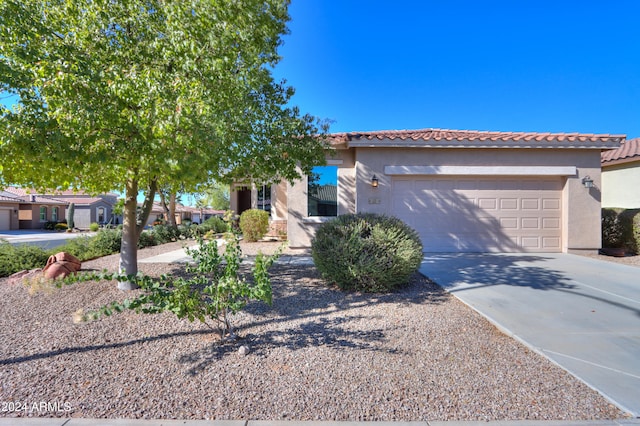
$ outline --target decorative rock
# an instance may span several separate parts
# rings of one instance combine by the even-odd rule
[[[238,353],[243,356],[247,355],[248,354],[250,350],[248,346],[244,345],[243,345],[238,349]]]
[[[50,256],[43,270],[45,278],[52,279],[63,278],[70,274],[75,273],[81,269],[81,262],[74,256],[65,252],[60,252],[51,256]]]

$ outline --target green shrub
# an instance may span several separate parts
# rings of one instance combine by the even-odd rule
[[[245,240],[251,242],[259,241],[268,231],[269,219],[269,215],[267,211],[256,209],[250,209],[243,212],[240,216],[240,221],[239,225]]]
[[[140,249],[157,245],[162,243],[158,243],[153,232],[143,231],[140,236],[137,247]]]
[[[353,215],[343,215],[321,225],[312,242],[312,255],[316,266],[325,279],[345,290],[354,290],[368,292],[380,292],[389,291],[398,286],[407,283],[410,277],[418,268],[423,258],[421,241],[416,231],[397,218],[375,214],[365,213]]]
[[[229,228],[227,223],[223,219],[219,217],[213,216],[204,221],[203,223],[194,227],[193,228],[195,236],[203,236],[211,232],[215,234],[227,232]]]
[[[55,230],[61,231],[65,231],[68,229],[68,225],[65,223],[57,223],[54,227]]]
[[[95,248],[93,247],[91,242],[94,237],[83,236],[68,240],[65,244],[54,249],[56,253],[62,251],[67,252],[73,255],[81,261],[97,258],[103,254],[97,252]]]
[[[48,221],[44,224],[43,228],[46,230],[54,230],[57,223],[57,222],[52,221]]]
[[[95,232],[97,232],[99,230],[99,226],[98,223],[92,222],[89,227],[90,231]]]
[[[40,247],[26,244],[16,245],[15,246],[5,241],[0,241],[0,277],[5,277],[25,269],[44,268],[50,254]]]
[[[177,226],[178,234],[179,238],[182,239],[188,239],[193,237],[195,235],[194,234],[192,230],[193,227],[194,230],[195,226],[192,227],[190,222],[186,222]]]
[[[91,239],[90,244],[91,250],[99,256],[109,255],[120,251],[122,236],[122,232],[114,229],[102,229]]]
[[[162,244],[171,242],[179,240],[179,229],[175,226],[161,224],[153,227],[152,232],[155,240],[157,244]]]
[[[638,253],[640,249],[640,209],[616,209],[604,208],[602,211],[602,244],[604,248],[624,248],[631,253]]]

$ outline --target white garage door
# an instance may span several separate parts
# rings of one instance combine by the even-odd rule
[[[562,178],[496,178],[432,177],[414,177],[409,178],[397,177],[392,180],[392,213],[419,231],[426,252],[516,252],[520,251],[539,252],[561,252],[561,196]]]
[[[6,209],[0,209],[0,230],[10,230],[10,217],[11,211]]]

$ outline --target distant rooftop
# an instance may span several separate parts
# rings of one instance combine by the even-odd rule
[[[640,138],[625,140],[620,147],[614,150],[601,152],[601,162],[603,166],[622,163],[633,161],[640,161]]]

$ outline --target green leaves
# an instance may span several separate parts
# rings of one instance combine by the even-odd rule
[[[250,300],[259,300],[271,305],[272,291],[268,269],[280,255],[282,248],[272,256],[258,255],[251,272],[253,279],[249,281],[239,272],[242,259],[238,234],[229,233],[226,238],[226,249],[224,255],[219,254],[216,242],[205,242],[199,239],[199,248],[193,250],[187,249],[187,253],[194,258],[195,265],[186,267],[188,272],[194,275],[188,279],[164,275],[158,278],[154,278],[144,275],[128,276],[103,272],[98,274],[94,273],[73,275],[63,279],[58,285],[85,281],[104,280],[133,281],[141,288],[142,293],[136,297],[122,302],[112,302],[94,311],[80,314],[81,320],[93,320],[127,310],[132,310],[138,313],[154,314],[164,312],[172,312],[177,318],[206,323],[209,318],[217,323],[222,337],[233,334],[230,318],[230,314],[236,313],[243,309]]]

